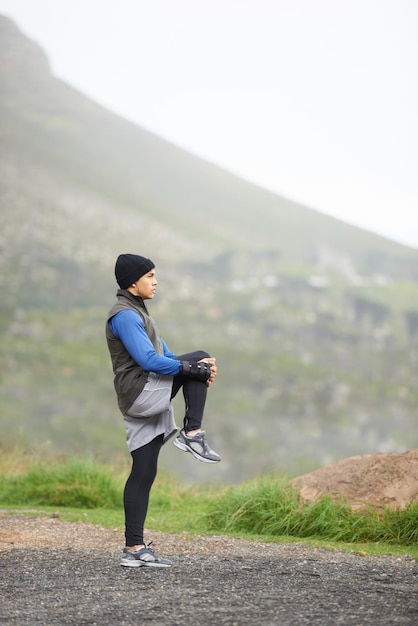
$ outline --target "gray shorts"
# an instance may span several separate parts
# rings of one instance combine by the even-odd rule
[[[159,414],[167,410],[171,403],[171,394],[172,390],[173,376],[164,376],[149,372],[148,379],[142,392],[136,399],[127,412],[126,416],[141,419],[146,419]]]
[[[174,420],[174,413],[170,398],[171,398],[173,376],[163,376],[153,373],[149,373],[147,382],[144,389],[129,409],[124,417],[127,445],[130,452],[143,446],[153,440],[157,436],[162,434],[165,442],[177,433],[177,427]]]

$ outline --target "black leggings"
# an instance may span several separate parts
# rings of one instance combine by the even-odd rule
[[[163,435],[161,434],[147,444],[131,452],[133,462],[131,472],[127,480],[124,491],[125,529],[126,546],[131,546],[144,544],[144,524],[148,509],[150,491],[156,476],[159,453],[163,444]],[[185,402],[185,410],[184,425],[187,430],[192,430],[201,428],[207,393],[207,387],[205,382],[194,380],[180,374],[174,377],[173,382],[171,398],[175,397],[179,390],[183,387],[183,394]],[[197,361],[210,356],[206,351],[195,351],[176,357],[182,361]]]
[[[135,450],[131,453],[133,461],[131,472],[127,480],[124,491],[125,527],[125,532],[126,546],[131,546],[144,544],[144,524],[148,508],[150,490],[155,479],[157,471],[157,465],[159,453],[163,443],[163,435],[161,434],[147,444]]]
[[[182,386],[185,405],[184,427],[188,431],[200,429],[202,423],[203,415],[207,394],[207,387],[205,382],[194,380],[182,374],[174,376],[172,389],[171,400],[175,397]],[[184,361],[196,362],[202,359],[210,356],[207,352],[200,350],[177,356],[177,360]]]

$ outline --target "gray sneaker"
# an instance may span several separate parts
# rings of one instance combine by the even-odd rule
[[[134,551],[126,547],[124,548],[121,563],[122,566],[129,567],[139,567],[143,566],[154,567],[171,567],[172,563],[171,561],[158,555],[150,548],[151,542],[143,548]]]
[[[190,452],[194,457],[203,462],[210,463],[218,463],[222,458],[215,452],[211,450],[206,440],[205,431],[202,431],[192,436],[188,436],[183,428],[173,442],[175,446],[184,451]]]

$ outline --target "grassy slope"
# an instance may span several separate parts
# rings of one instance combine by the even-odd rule
[[[219,533],[258,541],[302,541],[308,544],[333,549],[354,551],[361,554],[403,554],[418,558],[417,537],[418,509],[416,505],[403,512],[378,512],[371,510],[364,514],[352,513],[344,503],[332,503],[326,499],[315,505],[299,507],[296,495],[288,486],[287,477],[265,476],[255,481],[231,488],[183,483],[160,474],[153,489],[147,521],[147,527],[164,532],[181,533],[186,529],[191,534]],[[78,520],[123,529],[123,516],[121,496],[127,468],[111,468],[73,458],[67,458],[52,462],[38,460],[28,465],[28,457],[22,455],[22,450],[3,448],[0,472],[0,506],[25,512],[29,506],[31,515],[50,513],[58,514],[61,519],[71,521]]]

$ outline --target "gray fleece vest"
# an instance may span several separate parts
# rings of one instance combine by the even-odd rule
[[[123,415],[125,414],[142,391],[147,381],[148,373],[133,358],[119,339],[115,337],[109,325],[109,321],[119,312],[127,309],[135,311],[142,318],[146,332],[157,353],[163,354],[163,348],[156,324],[149,314],[142,298],[135,296],[128,291],[120,288],[117,293],[117,301],[109,312],[106,323],[106,339],[111,358],[114,376],[114,384],[119,408]]]

